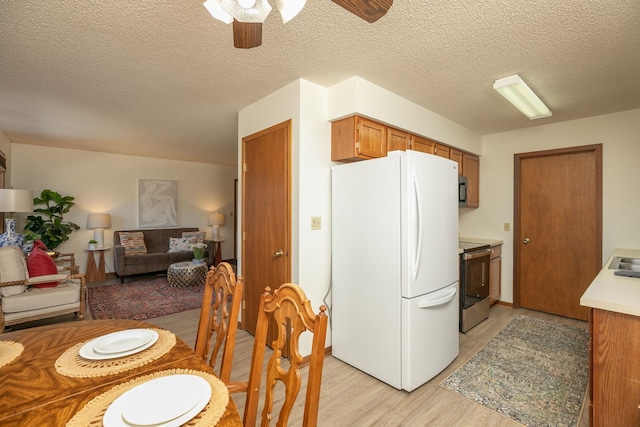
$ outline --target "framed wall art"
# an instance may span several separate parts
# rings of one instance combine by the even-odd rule
[[[177,181],[173,181],[150,179],[138,179],[138,223],[140,228],[172,227],[177,226]]]

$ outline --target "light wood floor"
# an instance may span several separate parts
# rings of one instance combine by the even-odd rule
[[[410,393],[397,390],[330,356],[325,358],[320,402],[319,426],[326,426],[514,426],[521,425],[439,386],[441,382],[477,352],[517,314],[524,314],[561,323],[587,328],[586,322],[560,317],[523,309],[516,310],[502,305],[496,305],[491,308],[490,318],[464,334],[460,334],[460,354],[449,367],[429,382]],[[194,347],[199,309],[148,320],[153,324],[170,330],[189,345]],[[244,381],[248,376],[249,364],[254,338],[244,331],[238,331],[232,381]],[[301,425],[303,401],[299,403],[290,419],[289,425]],[[244,395],[234,393],[233,398],[242,413],[244,405]],[[578,427],[588,427],[588,414],[585,407]],[[68,321],[70,317],[63,317],[58,321]]]

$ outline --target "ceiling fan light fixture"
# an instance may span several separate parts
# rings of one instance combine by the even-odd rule
[[[275,0],[276,7],[277,7],[284,23],[286,23],[297,15],[306,4],[306,0]]]
[[[237,0],[240,6],[246,9],[249,9],[255,6],[256,0]]]
[[[494,83],[493,88],[496,90],[524,114],[532,120],[551,116],[552,112],[523,80],[518,74],[498,79]]]
[[[233,20],[233,16],[231,15],[225,10],[221,7],[222,0],[208,0],[203,3],[204,6],[214,18],[226,24],[230,24]]]
[[[236,20],[240,22],[255,23],[262,23],[270,13],[272,9],[271,5],[265,0],[221,0],[221,7],[232,16]],[[243,4],[249,4],[254,3],[251,7],[247,8],[243,7]]]

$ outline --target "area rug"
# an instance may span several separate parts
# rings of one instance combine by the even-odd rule
[[[578,423],[588,384],[588,332],[582,329],[525,316],[519,314],[466,363],[442,382],[441,386],[527,426],[574,426]]]
[[[88,287],[88,303],[93,319],[116,319],[145,320],[194,309],[201,307],[204,285],[187,287],[170,287],[165,276],[149,280],[133,281],[123,284],[116,284],[92,287]]]

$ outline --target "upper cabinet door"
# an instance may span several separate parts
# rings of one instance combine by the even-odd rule
[[[463,175],[468,178],[467,185],[467,207],[479,207],[479,156],[467,153],[463,153]]]
[[[356,116],[353,116],[332,122],[332,154],[331,161],[337,161],[348,162],[382,157],[386,156],[387,150],[387,127],[383,125],[367,119]]]
[[[356,149],[358,155],[375,158],[386,156],[387,150],[387,130],[386,126],[364,118],[359,118],[357,125],[358,133],[358,138],[356,142]]]
[[[400,150],[404,151],[408,148],[410,148],[410,137],[409,133],[396,129],[392,128],[388,128],[387,139],[388,151]]]
[[[458,174],[461,175],[463,174],[463,153],[457,149],[451,148],[449,158],[454,161],[458,163]]]
[[[450,149],[448,146],[436,143],[435,154],[441,157],[443,157],[449,159],[450,157]]]
[[[410,148],[415,151],[424,152],[430,154],[435,154],[435,149],[436,145],[435,141],[430,140],[425,138],[414,135],[411,135],[411,141]]]

